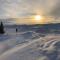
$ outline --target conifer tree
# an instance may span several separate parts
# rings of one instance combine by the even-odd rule
[[[3,22],[1,22],[0,25],[0,34],[4,34],[4,29]]]

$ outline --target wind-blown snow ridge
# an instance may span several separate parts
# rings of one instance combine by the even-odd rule
[[[39,33],[32,31],[26,31],[22,32],[18,31],[17,34],[14,28],[12,29],[8,29],[8,30],[5,35],[2,36],[2,34],[0,38],[0,52],[1,52],[0,56],[0,60],[60,60],[60,34],[45,34],[45,35],[41,33]],[[41,36],[44,35],[44,37]],[[3,40],[1,40],[2,39],[3,37]]]
[[[6,52],[1,55],[7,55],[15,52],[28,46],[31,45],[31,44],[36,42],[40,40],[42,38],[35,40],[31,41],[28,43],[21,46],[18,46],[12,49],[7,51],[8,52]]]
[[[29,42],[24,44],[20,46],[21,45],[18,45],[15,47],[7,51],[0,55],[0,60],[60,60],[60,35],[56,36],[58,35],[48,35],[48,36],[41,38],[41,37],[38,39],[37,39],[30,41]]]

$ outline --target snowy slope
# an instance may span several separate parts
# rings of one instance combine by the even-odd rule
[[[17,33],[13,31],[12,33],[10,30],[10,32],[3,35],[0,35],[0,54],[1,54],[7,50],[14,47],[19,44],[21,45],[25,43],[29,43],[27,42],[34,40],[38,38],[40,38],[39,34],[36,33],[32,31],[23,32],[19,32]]]
[[[15,28],[10,28],[8,29],[7,27],[6,31],[7,30],[5,34],[4,35],[0,35],[0,60],[60,60],[60,34],[43,34],[28,30],[26,31],[21,31],[21,30],[16,33]]]
[[[0,48],[4,49],[8,49],[8,50],[1,54],[0,55],[0,60],[60,60],[60,34],[49,34],[44,37],[40,37],[38,33],[37,35],[35,32],[26,32],[22,34],[21,32],[21,35],[19,34],[18,33],[16,37],[15,33],[13,36],[13,34],[9,37],[11,37],[10,41],[9,39],[2,42],[0,46],[0,47]],[[37,39],[34,37],[38,36],[38,38]],[[20,43],[16,42],[17,39]],[[25,38],[21,38],[20,38],[20,36],[23,37]],[[7,47],[12,47],[10,49]],[[24,43],[20,42],[23,41]],[[28,37],[29,38],[26,37],[27,35]],[[28,42],[24,42],[26,41],[28,41]],[[1,47],[2,46],[3,44],[3,47]],[[21,41],[19,40],[21,39]]]

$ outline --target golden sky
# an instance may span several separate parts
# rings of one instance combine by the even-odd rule
[[[59,23],[60,21],[60,0],[0,0],[0,18],[3,18],[1,19],[6,18],[18,18],[14,20],[13,21],[8,19],[8,21],[12,23],[23,24],[40,24],[42,20],[44,24],[45,23]],[[34,15],[38,15],[43,16],[41,17],[45,19],[42,19],[39,21],[34,20],[32,17],[36,16]]]

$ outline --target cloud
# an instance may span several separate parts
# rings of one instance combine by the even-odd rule
[[[45,7],[47,7],[46,2],[46,0],[45,1],[43,0],[0,0],[1,6],[0,4],[1,10],[0,8],[1,16],[4,15],[2,16],[12,17],[12,12],[14,15],[13,14],[14,18],[16,14],[16,16],[22,16],[20,15],[24,16],[30,14],[36,14],[40,12],[40,11],[45,10],[46,11],[47,8]],[[38,11],[39,9],[39,12]],[[44,11],[43,11],[43,12],[44,12]]]
[[[57,18],[60,17],[60,0],[57,0],[57,1],[54,7],[52,8],[51,15],[57,17]]]
[[[15,17],[13,18],[22,17],[30,16],[38,14],[46,16],[51,16],[56,19],[58,20],[60,16],[60,0],[0,0],[0,18],[11,18]]]

